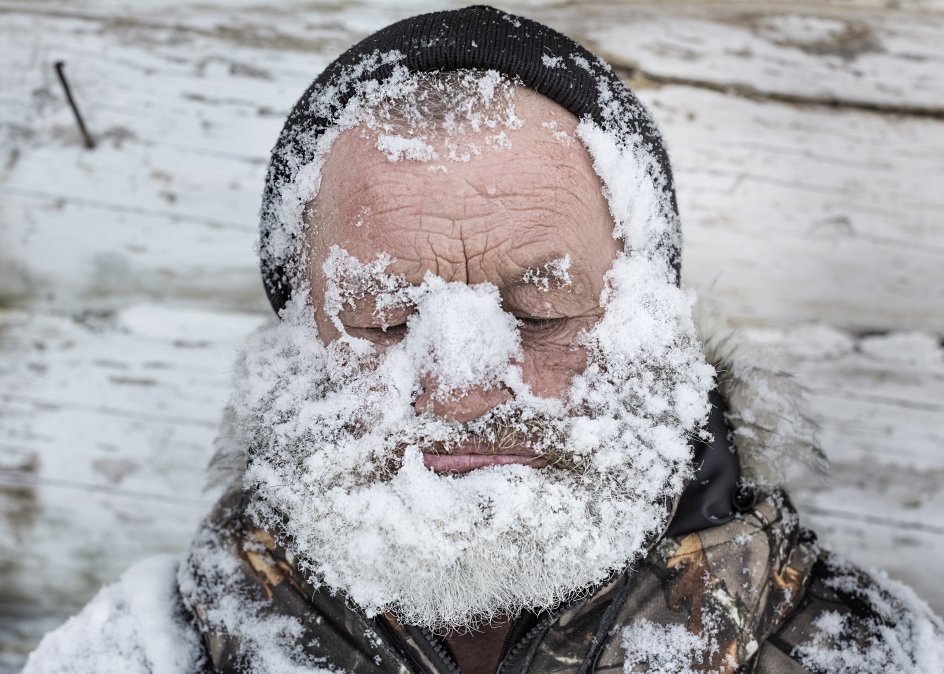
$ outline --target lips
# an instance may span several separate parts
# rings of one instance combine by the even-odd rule
[[[539,468],[546,466],[546,459],[523,447],[513,447],[501,450],[496,452],[485,445],[472,441],[466,441],[448,453],[423,452],[424,465],[438,474],[464,474],[480,468],[491,466],[516,464]]]

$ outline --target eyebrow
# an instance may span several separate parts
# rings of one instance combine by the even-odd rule
[[[519,275],[516,279],[507,284],[507,288],[520,288],[530,286],[534,284],[534,276],[528,278],[528,270],[539,271],[549,270],[550,266],[569,256],[567,253],[553,253],[537,259],[529,263]],[[567,273],[575,280],[567,286],[572,288],[580,285],[580,281],[586,278],[582,268],[571,261],[567,269]],[[548,274],[551,279],[554,275]]]

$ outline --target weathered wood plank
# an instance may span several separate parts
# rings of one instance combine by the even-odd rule
[[[41,193],[9,190],[1,186],[2,216],[9,225],[0,231],[0,297],[41,303],[64,308],[113,304],[124,298],[190,298],[247,308],[266,306],[252,248],[253,229],[216,227],[196,219],[130,207],[124,208],[106,201],[76,200]]]
[[[104,276],[86,273],[100,265],[98,256],[151,242],[186,260],[194,238],[216,239],[220,234],[199,232],[204,227],[254,228],[265,156],[280,123],[279,117],[307,83],[306,73],[326,63],[335,44],[299,43],[301,30],[279,51],[272,17],[264,13],[241,14],[237,28],[225,31],[208,28],[212,11],[190,10],[172,21],[135,10],[126,21],[10,13],[14,67],[1,88],[33,104],[19,107],[21,134],[7,141],[8,165],[3,177],[13,205],[1,218],[14,224],[24,216],[17,200],[28,197],[125,212],[123,225],[80,247],[66,260],[43,247],[59,236],[44,233],[52,224],[33,224],[31,238],[6,230],[5,268],[19,270],[7,284],[21,297],[40,297],[54,291],[62,307],[83,296],[102,297]],[[751,100],[688,86],[643,86],[639,91],[663,126],[675,160],[686,232],[686,280],[692,287],[717,297],[734,322],[764,324],[819,320],[860,331],[912,328],[944,331],[944,312],[937,310],[944,295],[944,226],[938,216],[944,203],[926,177],[944,173],[944,122]],[[64,54],[73,65],[77,89],[92,126],[107,130],[107,139],[96,152],[84,152],[52,77],[51,61]],[[592,35],[600,12],[625,12],[625,25],[634,31],[641,9],[607,7],[578,17],[572,8],[545,10],[563,28]],[[208,297],[207,276],[152,267],[140,257],[146,276],[174,276],[173,287],[188,296]],[[220,283],[221,297],[243,296],[258,285],[251,256],[239,255],[243,280]],[[196,224],[194,237],[166,240],[139,214]],[[318,33],[350,13],[312,14]],[[33,46],[25,36],[30,21],[39,21],[46,39]],[[353,40],[364,27],[350,18],[340,34]],[[627,41],[624,51],[647,56],[646,42]],[[363,24],[373,26],[393,16],[375,9]],[[903,69],[910,63],[904,54],[889,51],[883,58],[898,59]],[[127,280],[116,276],[113,291],[126,294]],[[686,17],[669,11],[659,21],[684,21]],[[803,59],[784,66],[802,73]],[[725,19],[706,18],[705,31]],[[159,282],[130,285],[153,289]]]
[[[807,4],[787,9],[739,5],[695,7],[604,8],[595,19],[602,23],[584,34],[612,63],[636,69],[660,81],[695,82],[755,95],[810,102],[826,102],[865,108],[888,109],[922,115],[941,116],[944,110],[944,50],[939,37],[944,27],[944,16],[882,11],[838,12],[828,6]]]
[[[99,588],[144,554],[181,550],[211,502],[202,489],[222,406],[229,392],[228,376],[237,345],[268,315],[226,312],[202,307],[135,305],[118,312],[80,313],[74,317],[12,311],[0,311],[0,507],[0,652],[24,654],[53,623],[73,612]]]
[[[664,128],[675,165],[685,240],[683,270],[687,283],[714,302],[735,322],[788,325],[808,321],[821,321],[856,331],[923,329],[944,333],[944,274],[944,221],[940,219],[944,201],[927,177],[944,175],[944,122],[888,117],[871,113],[802,108],[753,101],[686,87],[668,87],[641,91]]]
[[[938,565],[921,562],[944,555],[944,346],[939,338],[917,332],[858,337],[824,326],[777,330],[754,330],[745,332],[747,340],[766,345],[772,363],[794,374],[807,391],[809,410],[819,424],[822,445],[832,463],[829,481],[809,479],[793,486],[792,494],[806,523],[817,531],[821,540],[861,564],[886,569],[891,576],[909,583],[939,612],[944,611],[944,589],[938,579]]]

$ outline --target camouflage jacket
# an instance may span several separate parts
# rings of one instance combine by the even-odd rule
[[[773,491],[728,523],[682,536],[662,538],[641,563],[565,606],[520,616],[511,628],[500,662],[498,673],[679,672],[790,674],[802,672],[941,672],[942,624],[907,588],[887,579],[871,577],[819,549],[812,534],[801,528],[795,511],[783,492]],[[339,596],[310,585],[272,537],[244,522],[238,496],[222,500],[202,530],[179,574],[180,593],[202,636],[206,672],[296,671],[411,674],[459,672],[444,641],[428,631],[398,623],[390,615],[369,619]]]

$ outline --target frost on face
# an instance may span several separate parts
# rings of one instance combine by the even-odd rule
[[[520,279],[523,284],[532,284],[542,291],[549,291],[552,282],[558,288],[564,288],[571,285],[572,279],[569,272],[571,264],[569,254],[557,259],[549,261],[540,267],[528,267]]]
[[[384,330],[388,327],[386,320],[387,312],[401,306],[408,301],[406,280],[401,276],[391,276],[384,272],[392,261],[389,255],[380,254],[371,263],[362,263],[339,246],[332,246],[323,265],[323,271],[327,281],[324,299],[324,312],[347,344],[356,352],[364,353],[371,347],[367,340],[355,338],[349,336],[337,315],[346,307],[354,308],[369,297],[377,298],[375,312]]]
[[[661,172],[653,157],[640,145],[626,145],[589,120],[583,120],[575,131],[592,155],[594,168],[604,184],[604,192],[616,225],[616,234],[623,242],[627,252],[650,258],[676,247],[679,230],[674,218],[669,217],[664,189],[653,183],[653,176],[660,176]]]
[[[511,364],[521,358],[520,341],[514,317],[502,311],[498,288],[488,283],[473,285],[445,281],[431,274],[417,287],[408,286],[403,277],[385,274],[385,270],[393,260],[385,253],[365,265],[337,246],[333,246],[323,268],[327,281],[325,295],[325,314],[341,334],[341,340],[362,356],[373,352],[369,340],[349,336],[338,315],[346,305],[354,308],[369,297],[373,303],[373,314],[379,320],[382,330],[387,330],[386,316],[393,310],[408,310],[407,337],[393,349],[386,361],[411,367],[394,375],[402,380],[410,376],[414,387],[419,386],[419,378],[428,375],[435,379],[436,395],[445,400],[461,395],[474,385],[493,387],[503,385],[513,385],[520,380],[520,372]],[[473,323],[466,319],[471,316],[478,318]]]
[[[321,167],[332,144],[343,129],[353,127],[357,122],[358,101],[377,91],[379,84],[376,80],[361,81],[366,76],[384,66],[397,63],[405,58],[401,52],[392,50],[387,52],[375,51],[343,70],[341,74],[320,90],[313,91],[307,103],[308,112],[311,116],[335,120],[335,124],[317,136],[310,135],[311,129],[305,124],[283,144],[283,149],[274,158],[269,168],[270,178],[279,166],[287,167],[290,174],[288,181],[278,185],[274,198],[264,202],[260,217],[269,235],[259,242],[259,253],[264,263],[276,266],[287,263],[297,254],[299,264],[304,264],[303,253],[299,248],[303,239],[304,222],[302,216],[305,207],[319,191]],[[390,79],[390,89],[396,91],[403,71],[398,71]],[[291,277],[296,276],[301,269],[289,269],[286,273]],[[353,96],[350,106],[341,103],[349,96]],[[296,280],[288,277],[287,282]]]
[[[671,177],[651,144],[638,129],[647,128],[650,134],[659,134],[647,110],[634,98],[613,90],[607,76],[611,67],[599,58],[591,62],[582,56],[572,55],[570,60],[596,78],[598,103],[602,111],[600,122],[584,116],[575,132],[590,153],[595,171],[603,183],[603,190],[615,223],[614,236],[622,240],[626,252],[631,255],[662,260],[667,268],[673,255],[681,249],[681,231],[676,210],[671,201]],[[669,272],[674,281],[674,272]]]
[[[389,161],[396,162],[402,159],[408,159],[418,161],[427,161],[439,158],[435,148],[422,138],[411,138],[388,134],[382,134],[377,137],[376,145],[377,149],[383,152]]]
[[[512,362],[521,359],[520,341],[514,317],[502,310],[498,289],[493,284],[485,283],[470,286],[463,283],[448,283],[429,273],[412,300],[417,312],[408,319],[407,336],[399,348],[418,364],[422,373],[431,375],[436,381],[436,395],[446,399],[465,392],[473,386],[495,387],[519,379],[520,373],[507,374]]]
[[[444,73],[433,76],[422,74],[407,74],[405,70],[361,103],[354,115],[362,126],[376,135],[375,146],[385,154],[390,161],[405,159],[428,162],[435,160],[452,161],[469,161],[473,155],[481,154],[483,147],[504,148],[512,147],[505,131],[520,128],[522,123],[515,113],[513,100],[516,83],[496,71]]]
[[[602,128],[589,119],[581,121],[578,135],[592,154],[614,217],[614,231],[627,245],[606,277],[602,319],[579,338],[590,362],[561,399],[542,398],[531,391],[522,377],[523,346],[516,319],[504,310],[494,285],[451,283],[430,274],[415,288],[385,271],[393,260],[383,254],[364,262],[334,248],[323,268],[327,283],[324,310],[342,337],[326,344],[318,334],[303,272],[278,325],[258,335],[245,350],[231,407],[250,449],[244,487],[255,496],[248,510],[256,524],[278,535],[313,581],[344,593],[370,616],[392,610],[403,622],[436,628],[472,627],[503,613],[559,604],[638,560],[666,525],[671,505],[692,473],[689,439],[705,420],[714,372],[704,361],[691,316],[692,297],[675,286],[663,239],[677,235],[661,172],[618,123]],[[301,167],[286,197],[299,221],[302,208],[317,192],[317,173],[336,130],[362,124],[376,132],[390,160],[461,160],[485,134],[500,144],[502,130],[521,123],[504,102],[509,82],[496,74],[459,75],[472,103],[442,111],[416,107],[417,78],[398,66],[388,80],[361,82],[311,164]],[[460,475],[438,474],[424,466],[424,453],[450,452],[469,440],[498,453],[504,446],[519,445],[546,459],[545,467],[495,465]],[[429,387],[446,402],[472,389],[506,388],[509,399],[466,424],[414,408],[417,398]],[[385,311],[407,311],[403,335],[383,348],[346,332],[338,313],[370,298],[383,331]],[[566,256],[522,280],[540,285],[570,283]],[[416,139],[427,138],[426,118],[439,114],[435,133],[447,136],[447,157],[430,158]],[[282,243],[299,246],[300,237],[286,234]],[[290,258],[290,249],[268,252]]]
[[[260,255],[266,268],[285,267],[285,281],[293,287],[304,278],[306,258],[303,210],[318,193],[324,159],[340,132],[359,126],[372,134],[377,148],[391,161],[418,161],[427,163],[430,172],[448,172],[449,162],[466,162],[487,148],[511,148],[510,132],[524,125],[515,112],[514,98],[520,82],[493,70],[481,71],[410,72],[403,64],[403,52],[373,52],[345,68],[328,83],[310,94],[306,113],[331,122],[317,133],[305,123],[288,128],[270,167],[271,180],[278,169],[289,178],[280,178],[262,207],[261,218],[266,235],[260,242]],[[576,133],[592,156],[615,222],[614,235],[622,239],[628,251],[650,256],[657,251],[665,257],[680,246],[679,226],[671,197],[671,179],[647,136],[659,134],[648,113],[633,96],[612,90],[607,63],[573,54],[542,57],[545,68],[559,68],[567,59],[596,78],[601,119],[583,118]],[[560,142],[574,142],[566,132],[551,130]],[[392,68],[390,76],[371,78],[382,68]]]
[[[518,83],[494,70],[415,73],[398,64],[405,58],[400,51],[387,52],[373,52],[354,64],[346,67],[332,83],[313,93],[307,105],[309,114],[334,120],[332,125],[316,136],[309,136],[310,128],[300,124],[294,136],[280,141],[281,151],[273,157],[273,164],[289,168],[291,179],[279,185],[275,197],[264,204],[261,216],[267,235],[259,243],[259,252],[265,264],[273,267],[293,263],[286,272],[291,286],[301,281],[307,258],[304,242],[304,209],[318,193],[324,160],[341,131],[358,127],[375,138],[375,147],[391,161],[426,161],[431,171],[448,171],[449,162],[467,162],[487,148],[506,149],[512,147],[507,131],[521,128],[522,122],[515,113],[514,96]],[[392,74],[382,80],[368,78],[370,74],[393,64]]]
[[[429,274],[420,286],[408,287],[384,272],[390,258],[362,263],[336,249],[324,268],[334,275],[326,293],[334,310],[369,289],[378,294],[377,306],[407,301],[412,308],[404,338],[383,351],[354,348],[343,338],[326,345],[318,337],[305,293],[298,292],[277,326],[259,335],[247,349],[233,406],[251,448],[245,486],[257,496],[249,511],[259,525],[291,535],[284,542],[315,581],[343,591],[370,615],[391,609],[408,623],[437,627],[473,625],[500,612],[555,605],[639,557],[667,522],[665,499],[677,497],[691,471],[688,438],[704,417],[713,370],[703,362],[690,317],[690,297],[665,281],[655,265],[623,255],[609,272],[604,318],[582,338],[591,355],[590,367],[576,379],[565,401],[534,396],[520,378],[520,339],[515,318],[503,311],[494,285],[449,283]],[[468,439],[499,446],[510,433],[552,461],[542,470],[520,465],[494,466],[459,476],[435,474],[423,465],[423,451],[447,451]],[[434,380],[441,395],[455,395],[470,387],[505,386],[514,397],[466,425],[412,408],[427,380]]]

